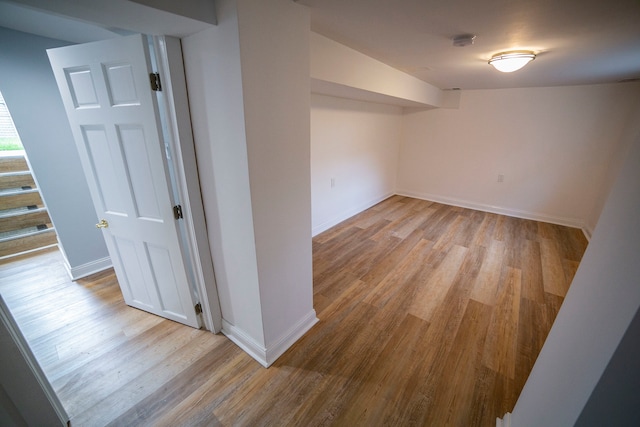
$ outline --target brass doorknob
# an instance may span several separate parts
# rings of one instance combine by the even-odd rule
[[[97,225],[96,223],[96,228],[108,228],[109,224],[108,223],[105,219],[101,219],[99,223]]]

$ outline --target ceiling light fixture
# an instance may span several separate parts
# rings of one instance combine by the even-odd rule
[[[506,73],[516,71],[524,67],[528,63],[536,58],[536,55],[530,51],[514,51],[510,52],[506,52],[495,55],[487,62],[499,71]]]

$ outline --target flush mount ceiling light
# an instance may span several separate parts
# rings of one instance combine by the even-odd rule
[[[518,70],[522,68],[537,56],[531,51],[513,51],[511,52],[506,52],[495,55],[487,62],[499,71],[507,73]]]

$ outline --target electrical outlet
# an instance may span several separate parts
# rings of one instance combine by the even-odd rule
[[[334,188],[335,186],[335,178],[331,178],[331,188]]]
[[[502,174],[498,174],[497,182],[501,183],[504,182],[504,175]]]

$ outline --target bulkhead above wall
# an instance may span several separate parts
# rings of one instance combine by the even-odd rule
[[[319,34],[311,32],[310,37],[310,56],[311,92],[320,94],[371,102],[421,109],[444,108],[456,108],[459,94],[444,93],[460,91],[445,91],[339,43]]]
[[[81,43],[137,33],[153,35],[167,35],[181,38],[204,30],[218,23],[213,0],[182,0],[178,2],[170,2],[158,0],[84,0],[80,2],[73,0],[58,0],[54,2],[46,0],[7,0],[0,2],[0,25],[12,29],[56,39]]]

